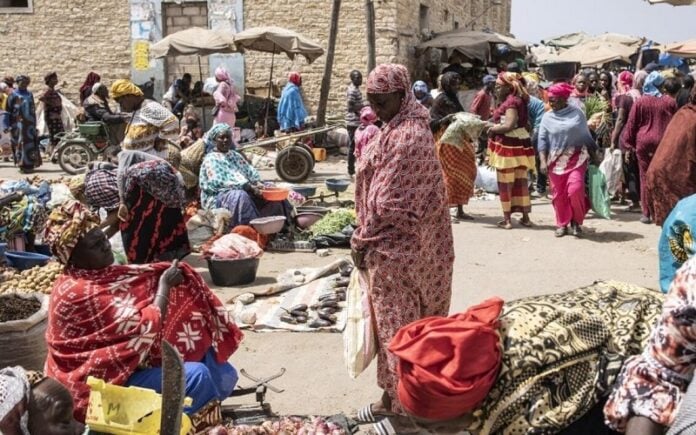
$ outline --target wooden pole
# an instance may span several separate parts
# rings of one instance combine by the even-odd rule
[[[206,108],[204,104],[202,106],[202,115],[203,131],[207,130],[206,112]],[[200,79],[203,83],[204,80],[202,72],[201,60],[201,56],[199,54],[198,57],[198,66]]]
[[[333,0],[333,5],[331,19],[329,39],[325,68],[320,92],[320,96],[317,113],[317,126],[322,127],[326,125],[326,114],[331,83],[331,77],[335,54],[335,50],[338,28],[341,0]]]
[[[270,107],[273,103],[272,102],[272,89],[273,85],[272,82],[274,71],[274,59],[276,46],[274,45],[272,55],[270,73],[268,94],[267,95],[266,108],[264,120],[264,130],[263,134],[268,136],[268,120]]]
[[[366,6],[367,44],[367,50],[368,58],[367,62],[368,75],[376,66],[376,40],[374,0],[366,0],[365,8]]]

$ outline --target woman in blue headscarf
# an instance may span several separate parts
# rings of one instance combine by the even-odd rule
[[[660,88],[664,83],[664,79],[659,72],[655,71],[648,75],[643,86],[643,94],[633,105],[625,128],[622,137],[626,154],[627,163],[637,161],[640,175],[640,198],[642,213],[641,222],[647,224],[652,223],[652,217],[649,208],[650,199],[648,195],[649,191],[646,187],[646,175],[651,162],[667,128],[678,108],[675,99],[661,93]]]
[[[281,131],[288,132],[299,131],[304,129],[305,120],[308,115],[306,110],[304,104],[300,89],[302,82],[301,75],[297,72],[290,72],[288,79],[288,83],[283,90],[281,96],[279,103],[277,116]]]
[[[181,162],[179,165],[179,170],[184,180],[184,185],[186,188],[187,197],[192,198],[198,197],[198,175],[200,172],[204,157],[215,148],[215,141],[222,135],[232,135],[232,130],[228,124],[224,123],[220,123],[213,126],[203,137],[181,152]]]
[[[663,293],[667,293],[678,269],[688,260],[696,254],[696,233],[696,194],[680,200],[664,222],[658,247],[660,276],[660,286]]]
[[[429,109],[432,107],[434,99],[431,95],[428,87],[426,83],[422,81],[416,81],[413,85],[412,90],[414,95],[419,103],[423,106]]]

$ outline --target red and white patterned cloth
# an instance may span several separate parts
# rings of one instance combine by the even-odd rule
[[[218,362],[225,362],[237,348],[243,336],[233,321],[232,316],[195,271],[183,262],[179,266],[184,276],[184,283],[170,290],[168,311],[163,326],[159,308],[153,304],[160,276],[171,264],[158,263],[140,266],[113,266],[95,271],[67,268],[55,283],[50,299],[49,322],[46,337],[49,352],[46,364],[46,375],[55,378],[69,389],[75,400],[75,418],[84,422],[90,389],[86,384],[87,376],[93,376],[121,386],[140,367],[155,367],[160,365],[161,340],[165,339],[177,348],[185,361],[199,362],[211,347],[215,350]]]
[[[396,369],[398,358],[386,351],[391,339],[401,327],[428,316],[447,316],[450,304],[452,271],[454,258],[451,224],[441,165],[435,153],[435,144],[429,125],[430,118],[427,110],[416,101],[410,89],[410,80],[406,68],[400,65],[380,65],[370,75],[367,86],[369,95],[404,91],[405,95],[400,111],[365,148],[358,164],[356,198],[358,227],[353,235],[352,246],[355,250],[363,251],[370,278],[370,292],[374,309],[379,346],[378,353],[378,383],[392,397],[392,412],[404,413],[396,395],[397,379]]]

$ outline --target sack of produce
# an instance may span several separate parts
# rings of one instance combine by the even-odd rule
[[[588,169],[588,196],[590,200],[592,209],[597,215],[605,219],[611,219],[611,208],[610,210],[611,197],[608,192],[606,179],[597,166],[590,165]]]
[[[600,164],[599,169],[604,175],[607,183],[607,188],[609,195],[615,195],[621,184],[622,174],[622,158],[621,151],[617,149],[612,152],[606,152],[603,162]]]
[[[351,378],[355,379],[369,366],[376,354],[376,335],[374,327],[372,308],[368,290],[368,273],[355,268],[351,275],[346,297],[347,301],[346,318],[346,326],[343,334],[344,344],[344,358]]]
[[[47,352],[45,338],[49,298],[41,293],[24,294],[18,293],[0,294],[0,367],[21,366],[27,370],[43,370]]]

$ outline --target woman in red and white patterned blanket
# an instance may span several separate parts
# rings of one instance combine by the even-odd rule
[[[45,374],[57,380],[69,389],[75,399],[75,418],[84,422],[90,389],[85,382],[90,375],[116,385],[148,388],[161,392],[161,341],[166,340],[178,349],[185,362],[186,388],[185,394],[193,399],[193,405],[184,411],[192,417],[194,423],[219,415],[219,403],[231,394],[237,380],[237,372],[227,361],[242,340],[242,334],[223,305],[194,270],[185,263],[157,263],[142,265],[114,266],[111,248],[104,234],[98,229],[99,219],[78,202],[71,201],[53,210],[50,216],[45,237],[54,254],[66,267],[54,286],[51,296],[47,334],[48,355]]]

